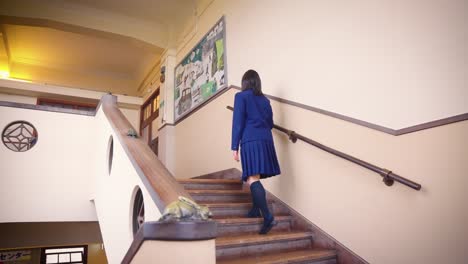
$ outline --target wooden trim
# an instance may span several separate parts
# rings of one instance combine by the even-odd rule
[[[180,221],[182,222],[145,222],[136,234],[134,239],[121,264],[129,264],[132,260],[145,240],[177,241],[194,241],[216,239],[217,222],[213,221],[194,221],[186,222]]]
[[[56,104],[60,104],[64,105],[80,107],[95,108],[96,108],[98,104],[97,100],[95,103],[89,103],[73,101],[69,101],[61,99],[46,98],[42,97],[38,97],[36,103],[36,105],[41,105],[49,103]]]
[[[146,143],[150,144],[151,143],[152,133],[152,122],[158,118],[159,116],[159,107],[155,112],[153,106],[154,108],[153,102],[159,95],[160,97],[160,87],[158,87],[147,99],[141,106],[140,109],[140,127],[139,129],[140,135],[143,135],[143,129],[148,126],[148,142]],[[147,120],[144,120],[145,112],[145,108],[150,105],[150,111],[151,113]]]
[[[310,111],[325,115],[349,122],[375,130],[391,135],[398,136],[445,125],[468,120],[468,113],[461,114],[412,126],[395,130],[390,128],[368,122],[347,116],[322,109],[310,106],[296,102],[271,95],[265,94],[265,96],[271,100],[286,104]],[[163,129],[166,125],[171,126],[175,126],[196,112],[204,106],[228,90],[231,89],[241,90],[241,88],[234,85],[230,85],[212,97],[195,108],[189,113],[178,120],[174,123],[167,123],[162,125],[158,130]]]
[[[454,123],[468,120],[468,113],[458,115],[449,117],[425,123],[396,130],[395,135],[401,135],[410,133],[436,127],[450,124]]]
[[[159,126],[158,131],[160,131],[167,126],[175,126],[175,124],[173,123],[164,123],[160,128]]]
[[[427,129],[445,125],[457,122],[464,121],[468,120],[468,113],[466,113],[438,120],[424,123],[396,130],[354,118],[340,114],[318,108],[303,104],[267,94],[264,95],[271,100],[290,105],[303,109],[326,115],[362,126],[392,135],[397,136],[415,132]],[[237,90],[241,90],[241,88],[232,84],[229,88],[232,88]]]
[[[73,109],[64,109],[64,108],[48,106],[38,105],[19,103],[12,102],[0,101],[0,106],[18,108],[33,110],[47,111],[52,112],[81,115],[90,116],[95,116],[96,112],[97,111],[89,111]]]
[[[325,249],[332,249],[336,250],[337,257],[338,263],[361,264],[367,264],[369,263],[354,252],[345,246],[336,239],[327,233],[309,220],[291,207],[274,195],[267,191],[267,199],[274,202],[272,203],[276,206],[286,207],[293,219],[292,224],[299,228],[302,228],[313,233],[313,243],[320,248]]]

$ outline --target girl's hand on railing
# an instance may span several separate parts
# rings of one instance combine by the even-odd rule
[[[236,151],[233,151],[233,157],[235,161],[239,162],[239,157],[238,150],[234,150]]]

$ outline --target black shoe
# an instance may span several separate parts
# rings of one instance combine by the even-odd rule
[[[261,217],[261,214],[259,208],[255,207],[254,207],[248,212],[247,217],[252,218],[256,218]]]
[[[274,219],[274,217],[273,217],[269,220],[264,221],[263,225],[259,233],[260,234],[267,234],[277,223]]]

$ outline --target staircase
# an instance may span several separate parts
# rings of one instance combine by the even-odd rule
[[[279,263],[301,263],[328,264],[337,263],[337,254],[335,250],[317,246],[314,242],[312,230],[297,221],[288,208],[270,197],[268,198],[269,206],[278,224],[266,235],[258,235],[263,222],[263,218],[249,218],[245,216],[252,206],[250,192],[248,185],[243,185],[240,180],[232,179],[215,178],[209,179],[200,177],[192,179],[178,180],[199,204],[208,206],[218,224],[218,236],[216,240],[216,257],[219,264]]]

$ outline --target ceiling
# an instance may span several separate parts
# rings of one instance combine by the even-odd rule
[[[78,4],[90,7],[113,12],[128,16],[163,24],[179,30],[184,26],[185,20],[179,18],[187,18],[193,15],[197,7],[201,1],[197,0],[134,0],[130,1],[126,0],[66,0],[71,1],[75,4]]]
[[[134,96],[142,96],[144,86],[153,72],[158,70],[157,66],[165,49],[176,44],[174,40],[192,20],[196,10],[207,4],[207,0],[135,0],[131,1],[121,0],[43,0],[40,5],[31,0],[2,1],[0,15],[0,72],[7,67],[10,77],[38,82]],[[30,6],[35,3],[38,8]]]
[[[84,35],[42,27],[10,25],[4,25],[4,31],[8,42],[10,65],[10,77],[54,84],[136,96],[138,92],[138,88],[142,81],[160,57],[162,51],[151,51],[110,39]]]

